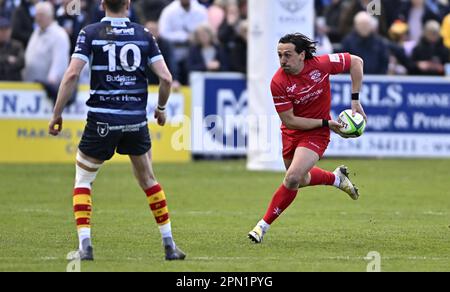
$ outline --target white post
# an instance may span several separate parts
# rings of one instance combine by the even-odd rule
[[[248,160],[246,167],[250,170],[265,170],[282,171],[284,167],[281,150],[282,150],[280,128],[280,121],[274,107],[270,90],[270,83],[273,76],[279,67],[278,57],[276,49],[279,39],[287,33],[300,32],[312,38],[314,33],[314,0],[249,0],[249,56],[248,67],[249,114]]]

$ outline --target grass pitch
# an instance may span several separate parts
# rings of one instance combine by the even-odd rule
[[[283,178],[283,173],[246,172],[245,162],[205,162],[185,164],[155,164],[155,171],[167,194],[175,238],[178,244],[189,255],[185,262],[165,262],[159,234],[146,202],[146,198],[135,182],[128,164],[104,165],[94,186],[93,199],[94,203],[93,230],[96,262],[82,264],[83,271],[366,271],[367,262],[363,259],[371,250],[381,253],[381,271],[450,271],[450,160],[324,160],[318,165],[330,171],[344,162],[356,176],[351,177],[359,186],[362,194],[359,201],[354,202],[344,193],[329,187],[318,187],[303,189],[294,203],[273,226],[262,245],[251,244],[246,235],[263,215],[275,189],[279,186]],[[2,201],[0,212],[0,271],[65,271],[67,263],[65,259],[66,254],[77,247],[77,241],[72,210],[71,198],[74,169],[73,165],[0,165],[0,194]]]

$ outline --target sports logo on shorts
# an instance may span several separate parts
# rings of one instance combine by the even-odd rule
[[[97,122],[97,131],[100,137],[106,137],[109,133],[109,125],[110,124],[106,123]]]

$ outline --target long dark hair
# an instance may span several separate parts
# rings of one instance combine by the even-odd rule
[[[295,45],[295,49],[298,54],[303,53],[301,52],[305,51],[305,59],[311,59],[313,58],[315,53],[316,53],[316,45],[317,43],[306,36],[300,33],[295,33],[293,34],[288,34],[284,36],[280,39],[279,43],[285,44],[289,44],[290,43]]]

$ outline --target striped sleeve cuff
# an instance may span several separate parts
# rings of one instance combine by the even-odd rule
[[[86,62],[87,63],[89,63],[89,58],[86,56],[82,54],[76,54],[76,53],[72,55],[72,58],[74,58],[82,60]]]
[[[163,56],[162,55],[158,55],[156,56],[148,59],[148,64],[152,64],[158,62],[156,61],[164,60]]]

